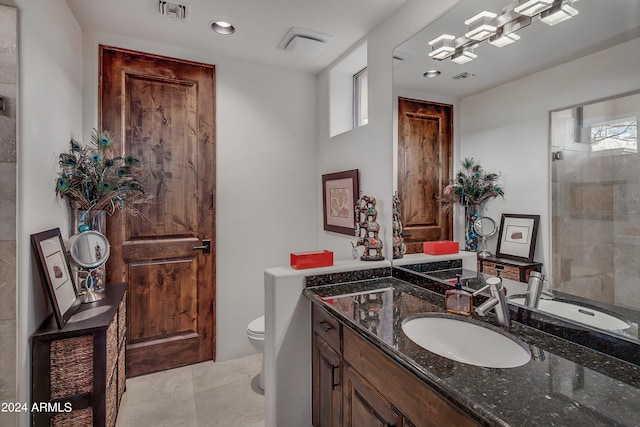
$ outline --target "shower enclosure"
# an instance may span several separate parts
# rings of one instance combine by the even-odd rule
[[[552,285],[555,290],[610,304],[636,309],[640,309],[640,161],[637,133],[640,110],[640,91],[613,98],[551,112],[552,236]]]

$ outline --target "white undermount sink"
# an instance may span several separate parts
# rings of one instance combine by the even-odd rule
[[[630,324],[614,316],[601,312],[590,307],[586,307],[578,305],[565,301],[541,299],[538,305],[538,310],[546,312],[566,319],[575,321],[598,328],[608,330],[621,330],[630,328]],[[507,301],[521,305],[525,305],[525,297],[512,297]]]
[[[401,327],[409,339],[429,351],[456,361],[478,366],[493,368],[511,368],[525,365],[531,358],[531,354],[526,344],[498,330],[452,315],[437,314],[439,315],[426,315],[406,320]]]

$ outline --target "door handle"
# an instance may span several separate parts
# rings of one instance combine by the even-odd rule
[[[211,250],[211,240],[206,239],[202,241],[202,245],[200,246],[196,246],[192,247],[193,251],[200,250],[201,250],[203,254],[210,254]]]

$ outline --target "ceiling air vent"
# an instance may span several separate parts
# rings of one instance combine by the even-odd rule
[[[190,17],[190,5],[178,3],[171,2],[163,0],[158,0],[158,10],[161,15],[171,18],[183,21],[188,21]]]
[[[463,72],[459,74],[453,76],[452,79],[457,80],[461,80],[473,77],[475,76],[475,74],[467,72]]]
[[[298,56],[306,58],[313,58],[318,56],[326,47],[332,39],[332,36],[314,31],[296,27],[292,27],[285,35],[277,47],[286,52],[295,54]]]

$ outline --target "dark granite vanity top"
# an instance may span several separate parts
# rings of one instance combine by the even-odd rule
[[[402,330],[402,323],[407,317],[426,312],[444,312],[444,301],[442,295],[393,277],[308,287],[303,291],[310,300],[325,307],[347,325],[406,368],[483,425],[500,426],[640,426],[640,367],[592,350],[524,325],[514,322],[509,332],[529,346],[533,357],[527,364],[516,368],[499,369],[479,367],[451,360],[429,352],[408,339]],[[474,315],[474,319],[495,324],[495,317],[491,314],[484,318]]]

